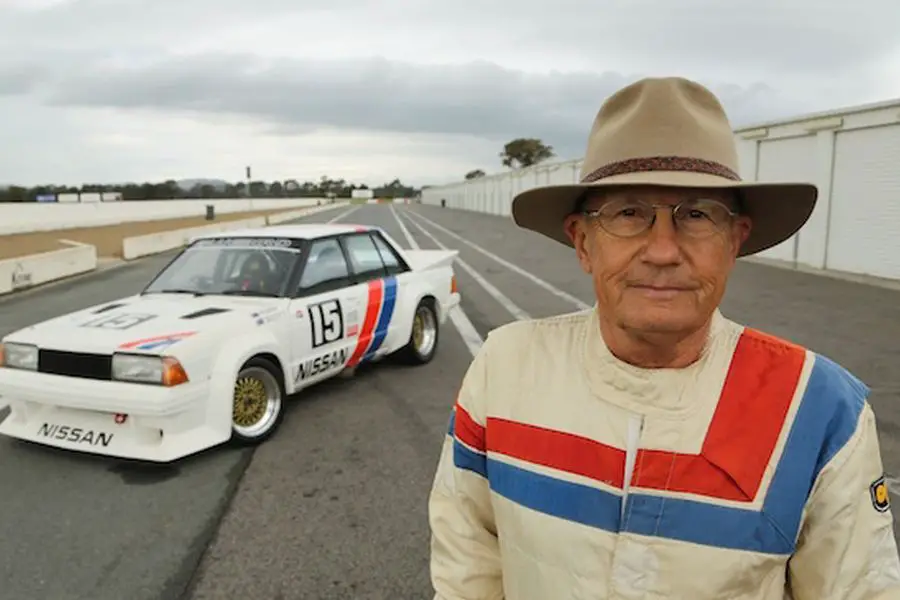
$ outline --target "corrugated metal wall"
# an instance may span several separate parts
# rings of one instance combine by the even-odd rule
[[[822,268],[900,280],[900,100],[740,130],[736,134],[742,179],[763,181],[801,180],[815,182],[819,188],[819,201],[811,218],[796,236],[759,256],[808,267]],[[444,199],[448,207],[506,216],[515,193],[541,185],[577,182],[581,164],[580,160],[544,164],[524,169],[494,174],[474,180],[429,188],[423,191],[422,202],[439,206]]]

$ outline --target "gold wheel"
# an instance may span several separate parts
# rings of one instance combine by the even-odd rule
[[[240,427],[250,427],[256,424],[265,416],[268,400],[268,396],[265,384],[257,378],[249,377],[243,377],[238,379],[235,386],[233,404],[233,422]]]
[[[422,344],[425,333],[425,326],[424,319],[421,313],[416,313],[413,326],[413,339],[415,347],[420,348]]]
[[[265,437],[277,424],[281,413],[282,391],[279,382],[270,370],[261,366],[253,365],[244,367],[236,378],[233,395],[232,418],[232,425],[234,432],[244,439],[249,440]]]

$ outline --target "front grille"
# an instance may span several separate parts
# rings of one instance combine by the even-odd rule
[[[112,380],[112,356],[108,355],[70,352],[44,349],[40,349],[38,359],[38,371],[43,373],[99,380]]]

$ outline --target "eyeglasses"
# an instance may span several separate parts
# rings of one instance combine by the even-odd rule
[[[674,206],[665,204],[655,204],[639,200],[618,200],[607,203],[597,209],[581,211],[583,215],[598,222],[605,231],[617,237],[635,237],[649,230],[655,222],[658,208],[671,209],[673,222],[677,231],[693,238],[708,237],[721,231],[731,223],[734,216],[738,214],[719,201],[704,199],[694,199],[682,202]]]

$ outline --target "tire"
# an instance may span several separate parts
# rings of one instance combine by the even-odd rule
[[[280,370],[268,360],[255,356],[242,366],[235,379],[232,403],[232,441],[239,445],[258,445],[273,435],[283,421],[285,404],[285,390]]]
[[[420,301],[414,313],[411,333],[409,342],[396,354],[403,363],[414,365],[423,365],[431,362],[436,352],[439,340],[439,327],[438,320],[434,306],[434,299],[426,298]]]

